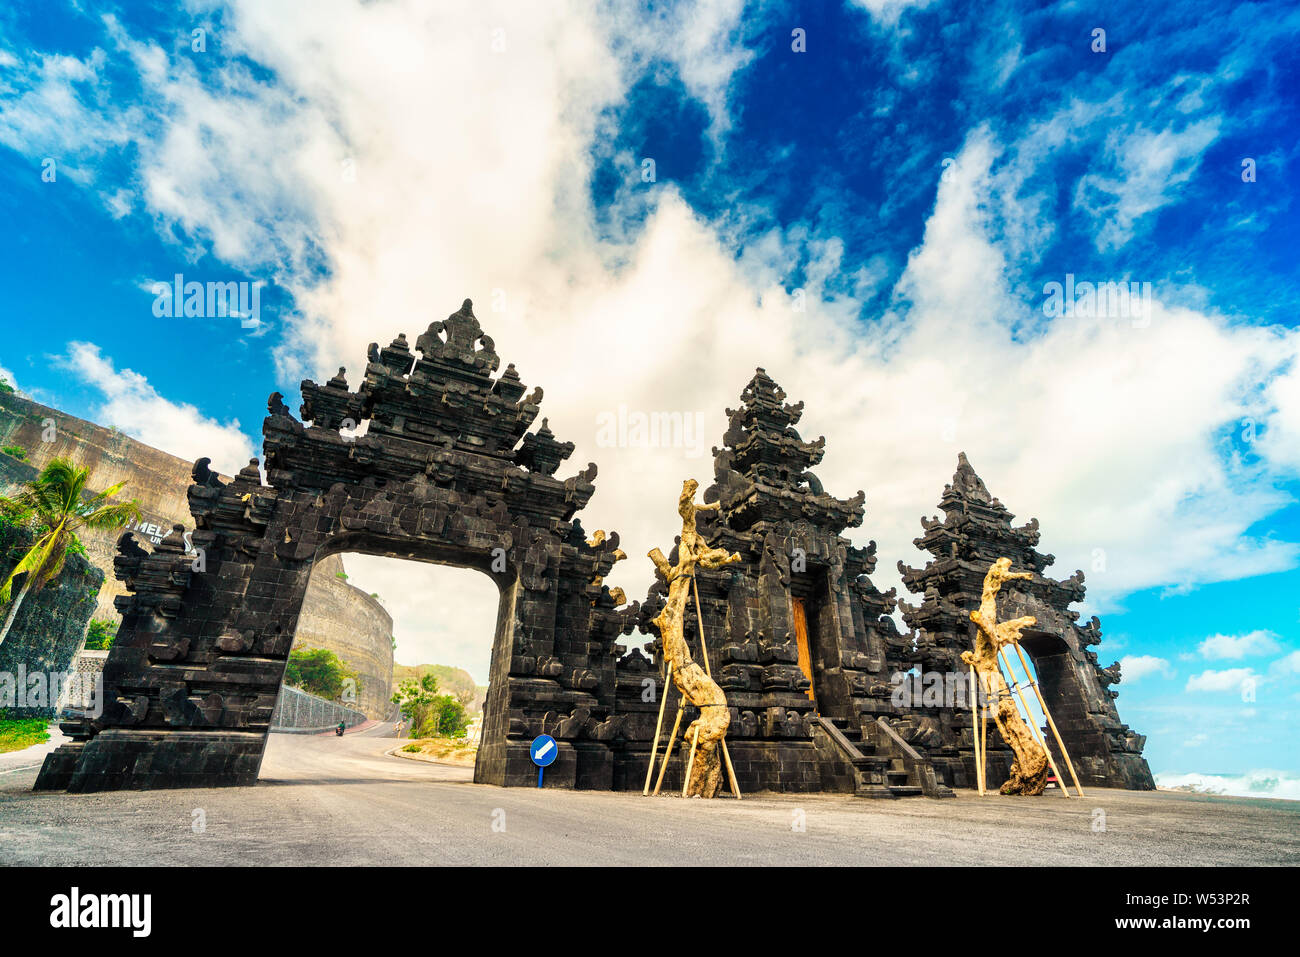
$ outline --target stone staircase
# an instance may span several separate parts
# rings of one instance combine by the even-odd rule
[[[814,720],[814,738],[823,761],[824,773],[838,785],[838,790],[849,791],[860,797],[890,799],[916,796],[951,797],[955,794],[947,787],[936,782],[933,770],[927,761],[900,739],[881,719],[864,734],[861,728],[845,720],[817,716]]]

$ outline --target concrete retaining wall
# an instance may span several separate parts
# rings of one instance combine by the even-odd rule
[[[323,648],[334,652],[356,672],[358,685],[355,706],[371,718],[381,720],[392,712],[393,658],[392,636],[394,623],[387,611],[367,593],[338,577],[344,570],[344,563],[337,554],[320,560],[313,569],[295,633],[294,649]]]

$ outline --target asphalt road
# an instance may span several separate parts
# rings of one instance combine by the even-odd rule
[[[1273,865],[1300,863],[1300,802],[1091,789],[1084,800],[1064,799],[1054,792],[1032,800],[960,793],[956,799],[872,801],[843,796],[765,794],[707,802],[667,796],[525,788],[505,789],[472,784],[472,771],[384,755],[393,746],[390,724],[343,736],[273,735],[256,788],[107,793],[83,795],[31,793],[40,757],[12,755],[0,767],[0,864],[546,865],[874,865],[878,864]]]

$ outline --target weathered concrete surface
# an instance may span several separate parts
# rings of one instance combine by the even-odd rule
[[[748,795],[743,800],[683,801],[675,796],[652,799],[629,793],[491,787],[470,783],[470,770],[384,756],[394,743],[387,724],[341,738],[271,735],[259,785],[249,788],[83,794],[31,793],[35,761],[0,776],[0,864],[96,865],[101,864],[514,865],[778,865],[1041,864],[1080,865],[1294,865],[1300,862],[1300,802],[1093,789],[1082,802],[1051,792],[1039,798],[979,798],[963,790],[955,800],[870,801],[838,795]],[[1096,808],[1106,811],[1106,831],[1092,830]],[[195,809],[204,810],[205,831],[192,830]],[[806,832],[791,830],[798,811],[804,812]]]
[[[346,571],[340,556],[332,555],[318,562],[312,571],[295,635],[294,648],[323,648],[333,651],[358,673],[357,708],[371,718],[382,719],[392,716],[393,650],[393,620],[381,604],[368,594],[337,576]]]

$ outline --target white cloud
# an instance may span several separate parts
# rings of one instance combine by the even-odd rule
[[[1176,132],[1170,129],[1152,130],[1139,126],[1115,130],[1106,138],[1101,171],[1086,174],[1078,180],[1074,204],[1092,218],[1097,227],[1095,242],[1098,249],[1106,250],[1122,246],[1132,238],[1139,220],[1173,201],[1178,195],[1179,189],[1194,173],[1205,150],[1218,136],[1220,122],[1217,116],[1190,123],[1185,129]]]
[[[1269,436],[1300,428],[1300,390],[1285,362],[1300,351],[1300,332],[1246,327],[1157,294],[1149,324],[1078,317],[1051,322],[1019,300],[1008,276],[1031,259],[1040,230],[1015,219],[1016,180],[992,172],[1005,150],[986,130],[972,132],[938,198],[883,317],[864,325],[856,299],[824,295],[823,278],[837,269],[843,244],[797,226],[759,238],[739,258],[721,228],[701,218],[672,186],[628,176],[611,223],[644,209],[644,226],[630,236],[597,222],[589,197],[594,155],[606,149],[638,64],[675,63],[721,130],[733,74],[749,61],[731,1],[679,19],[622,19],[584,3],[516,5],[323,2],[310,18],[293,2],[237,2],[223,21],[222,49],[274,71],[275,86],[236,66],[216,80],[109,24],[145,84],[149,122],[139,126],[140,182],[130,195],[169,232],[257,276],[270,272],[292,292],[299,315],[278,350],[282,389],[291,400],[297,378],[360,370],[367,343],[419,332],[472,296],[485,329],[527,384],[547,388],[543,410],[557,436],[578,446],[561,477],[595,460],[601,471],[583,526],[619,530],[629,557],[609,578],[637,599],[652,579],[646,550],[671,545],[681,478],[710,479],[711,464],[679,449],[606,449],[596,445],[597,416],[615,410],[700,412],[708,439],[720,440],[729,407],[760,364],[806,407],[803,436],[827,435],[827,460],[817,471],[833,495],[867,491],[867,519],[851,538],[879,541],[878,585],[897,584],[894,560],[923,561],[911,544],[964,449],[995,495],[1043,528],[1042,548],[1060,556],[1056,574],[1087,569],[1093,609],[1102,610],[1136,588],[1186,587],[1294,567],[1295,544],[1249,537],[1248,529],[1286,503],[1273,480],[1300,463]],[[1160,176],[1182,176],[1209,130],[1167,138],[1159,130],[1115,140],[1111,160],[1132,174],[1098,173],[1089,195],[1128,229],[1167,196]],[[1261,424],[1255,465],[1225,454],[1224,436],[1247,416]],[[784,289],[799,258],[809,258],[806,311],[797,313]],[[171,450],[194,431],[156,416],[153,443]],[[482,624],[452,603],[444,621],[448,633],[480,633]],[[237,449],[238,426],[206,422]],[[872,14],[897,20],[902,4],[875,3]],[[874,273],[858,283],[863,295],[876,292]],[[1027,164],[1050,160],[1048,139]],[[497,27],[506,29],[504,51],[492,50]],[[194,443],[211,455],[216,435]]]
[[[241,430],[237,420],[221,423],[204,416],[193,405],[173,402],[160,395],[143,376],[128,369],[116,370],[111,360],[103,355],[97,344],[72,341],[63,356],[55,357],[55,361],[81,381],[99,391],[104,397],[91,416],[99,424],[114,427],[140,441],[182,458],[193,459],[208,456],[220,471],[234,475],[255,453],[251,443]]]
[[[922,9],[930,5],[934,0],[851,0],[852,4],[866,11],[875,19],[886,26],[892,26],[896,24],[904,12],[909,9]]]
[[[1300,675],[1300,650],[1296,650],[1275,661],[1269,667],[1269,674],[1275,676],[1287,676]]]
[[[0,379],[2,379],[15,389],[19,394],[22,391],[17,382],[12,372],[0,365]]]
[[[753,59],[753,52],[746,48],[740,36],[745,0],[703,0],[692,4],[666,5],[650,11],[629,4],[609,11],[614,20],[607,27],[609,34],[622,37],[630,54],[625,70],[635,70],[657,58],[672,63],[685,89],[706,108],[710,119],[710,134],[715,146],[719,148],[732,120],[727,106],[731,79]]]
[[[1228,659],[1232,660],[1273,653],[1281,649],[1275,634],[1266,630],[1256,630],[1239,636],[1216,634],[1202,641],[1198,647],[1198,652],[1202,657],[1213,660]]]
[[[1237,668],[1222,670],[1206,670],[1198,675],[1190,676],[1184,690],[1213,692],[1232,691],[1241,691],[1248,682],[1259,682],[1259,676],[1250,668]]]
[[[395,660],[403,664],[447,664],[468,669],[478,684],[488,684],[490,652],[498,608],[499,590],[488,576],[477,570],[426,565],[397,559],[348,553],[342,556],[350,583],[368,593],[378,593],[382,604],[394,620]]]
[[[65,55],[32,55],[21,61],[11,56],[1,66],[14,71],[0,86],[0,143],[35,160],[54,159],[56,176],[82,183],[90,181],[90,172],[75,161],[90,147],[95,155],[128,142],[137,117],[134,109],[105,109],[102,74],[107,58],[103,50],[96,50],[84,60]],[[32,172],[34,181],[41,172]]]
[[[1256,436],[1257,448],[1261,455],[1281,466],[1300,472],[1300,337],[1279,343],[1285,361],[1282,370],[1271,379],[1265,393],[1263,405],[1268,418],[1261,435],[1255,427],[1263,423],[1252,418],[1240,424],[1244,437]]]
[[[1171,677],[1173,673],[1169,662],[1161,657],[1146,655],[1131,655],[1120,658],[1121,671],[1125,684],[1129,685],[1147,676],[1154,674],[1159,674],[1165,677]]]

